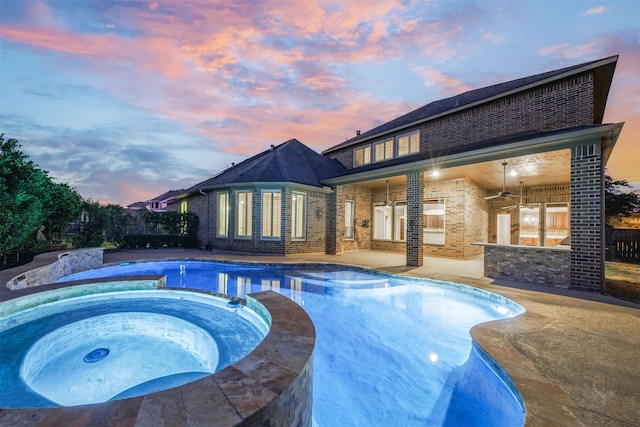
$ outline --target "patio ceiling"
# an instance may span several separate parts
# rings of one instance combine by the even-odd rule
[[[440,175],[436,178],[432,177],[431,170],[425,172],[425,180],[430,181],[466,178],[488,190],[498,190],[502,188],[503,182],[503,161],[507,161],[506,172],[506,188],[511,189],[517,189],[521,180],[525,187],[537,187],[570,183],[570,149],[531,154],[518,157],[512,157],[499,160],[454,167],[439,170]],[[382,188],[386,186],[387,179],[378,179],[361,183],[360,185],[370,188]],[[387,178],[391,186],[406,184],[406,175]],[[510,174],[515,171],[515,175]]]

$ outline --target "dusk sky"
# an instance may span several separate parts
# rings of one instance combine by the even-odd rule
[[[149,199],[168,190],[188,187],[235,163],[294,137],[318,152],[428,103],[477,88],[614,55],[620,55],[608,101],[604,123],[626,122],[607,167],[610,176],[628,181],[640,190],[640,0],[575,1],[571,0],[527,1],[319,1],[313,0],[213,1],[0,0],[0,133],[19,140],[25,153],[59,182],[67,182],[85,198],[124,205]]]

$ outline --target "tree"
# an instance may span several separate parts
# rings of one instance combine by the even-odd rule
[[[77,236],[72,239],[73,246],[77,248],[84,247],[100,247],[104,241],[104,230],[107,228],[109,220],[106,210],[97,202],[89,200],[84,200],[82,206],[82,211],[80,223],[80,229]]]
[[[4,135],[0,133],[0,258],[4,265],[9,253],[34,252],[42,242],[36,241],[36,234],[41,226],[45,225],[45,232],[50,235],[57,230],[60,237],[65,225],[79,216],[82,197],[67,185],[53,182],[47,171],[41,169],[29,159],[20,149],[20,145],[16,139],[11,138],[5,141]]]
[[[40,170],[33,162],[27,160],[28,156],[19,150],[20,146],[16,139],[4,140],[4,135],[0,133],[0,257],[4,258],[9,254],[15,252],[20,248],[31,241],[35,241],[35,234],[46,218],[43,205],[50,179],[45,171]]]
[[[108,204],[103,208],[108,218],[108,224],[105,233],[105,239],[109,242],[119,245],[124,241],[124,236],[127,234],[130,217],[123,207],[113,204]]]
[[[623,191],[624,188],[632,188],[626,180],[615,180],[605,173],[605,213],[606,223],[609,224],[611,220],[629,216],[640,207],[640,195],[633,191]]]
[[[79,193],[72,189],[67,184],[50,182],[48,193],[48,198],[46,199],[43,207],[45,212],[46,218],[44,223],[46,231],[50,241],[62,241],[64,233],[68,228],[69,222],[79,217],[82,211],[83,200]]]

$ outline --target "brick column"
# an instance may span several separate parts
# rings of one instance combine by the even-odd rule
[[[336,207],[337,205],[338,187],[332,193],[327,195],[327,209],[325,235],[325,254],[334,255],[337,253],[337,211]]]
[[[406,248],[406,266],[423,266],[423,212],[424,172],[407,173],[407,225]]]
[[[605,248],[604,235],[604,168],[600,142],[595,140],[592,144],[571,148],[571,194],[570,217],[571,241],[571,280],[570,287],[599,292],[604,290],[604,252]]]

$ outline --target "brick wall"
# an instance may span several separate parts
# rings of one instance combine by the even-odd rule
[[[485,245],[484,250],[484,275],[491,278],[538,284],[553,287],[566,287],[569,282],[571,258],[571,251],[567,249],[524,246]]]
[[[338,186],[336,190],[336,197],[335,236],[337,244],[337,252],[349,250],[366,249],[371,249],[371,212],[373,200],[373,194],[371,190],[367,188],[355,185]],[[348,199],[355,202],[355,216],[354,239],[344,240],[345,226],[345,203]],[[401,190],[404,195],[404,186]],[[404,246],[399,250],[404,250]]]
[[[527,132],[543,132],[593,124],[594,118],[593,105],[594,85],[592,72],[579,75],[505,97],[467,109],[434,119],[413,128],[421,130],[420,151],[426,154],[453,151],[471,143]],[[336,159],[349,169],[353,169],[353,149],[357,144],[333,152],[327,153],[327,157]],[[411,129],[404,129],[398,133],[405,133]]]
[[[600,142],[594,142],[593,144],[572,148],[571,153],[571,200],[570,213],[571,243],[571,287],[586,290],[599,292],[603,290],[604,282],[604,185],[604,169]]]
[[[228,188],[217,190],[206,195],[197,194],[187,198],[188,210],[196,214],[199,219],[197,236],[200,247],[243,252],[280,254],[291,253],[325,252],[326,248],[325,239],[329,211],[328,210],[329,194],[321,191],[297,190],[291,187],[279,188],[268,187],[269,190],[282,190],[283,208],[281,219],[281,239],[262,238],[261,233],[262,207],[262,188],[254,186],[241,190],[252,192],[252,234],[250,238],[236,238],[236,200],[237,190]],[[306,238],[302,240],[292,240],[291,235],[291,198],[293,190],[306,194],[307,199]],[[229,196],[229,220],[228,235],[224,237],[217,237],[217,192],[227,192]],[[173,210],[179,210],[180,203],[175,203],[169,206]]]
[[[424,177],[424,172],[416,172],[407,175],[407,225],[406,248],[406,264],[409,266],[423,266],[423,261],[424,248],[423,241],[423,207]]]
[[[460,259],[467,259],[481,254],[483,249],[471,243],[487,242],[488,226],[488,209],[487,204],[484,200],[485,190],[469,180],[465,179],[454,179],[454,180],[426,182],[424,190],[424,199],[445,198],[445,245],[425,245],[425,256],[437,256]]]
[[[284,237],[285,241],[285,253],[289,254],[296,253],[325,252],[326,250],[325,238],[327,233],[326,229],[327,225],[327,218],[329,214],[329,203],[330,195],[326,193],[306,190],[295,190],[291,188],[287,188],[286,193],[286,207],[285,211],[286,221],[286,225]],[[292,200],[292,194],[294,191],[306,194],[307,209],[306,210],[306,236],[304,240],[294,240],[291,238],[292,234],[292,219],[291,221],[292,210],[291,206]]]

